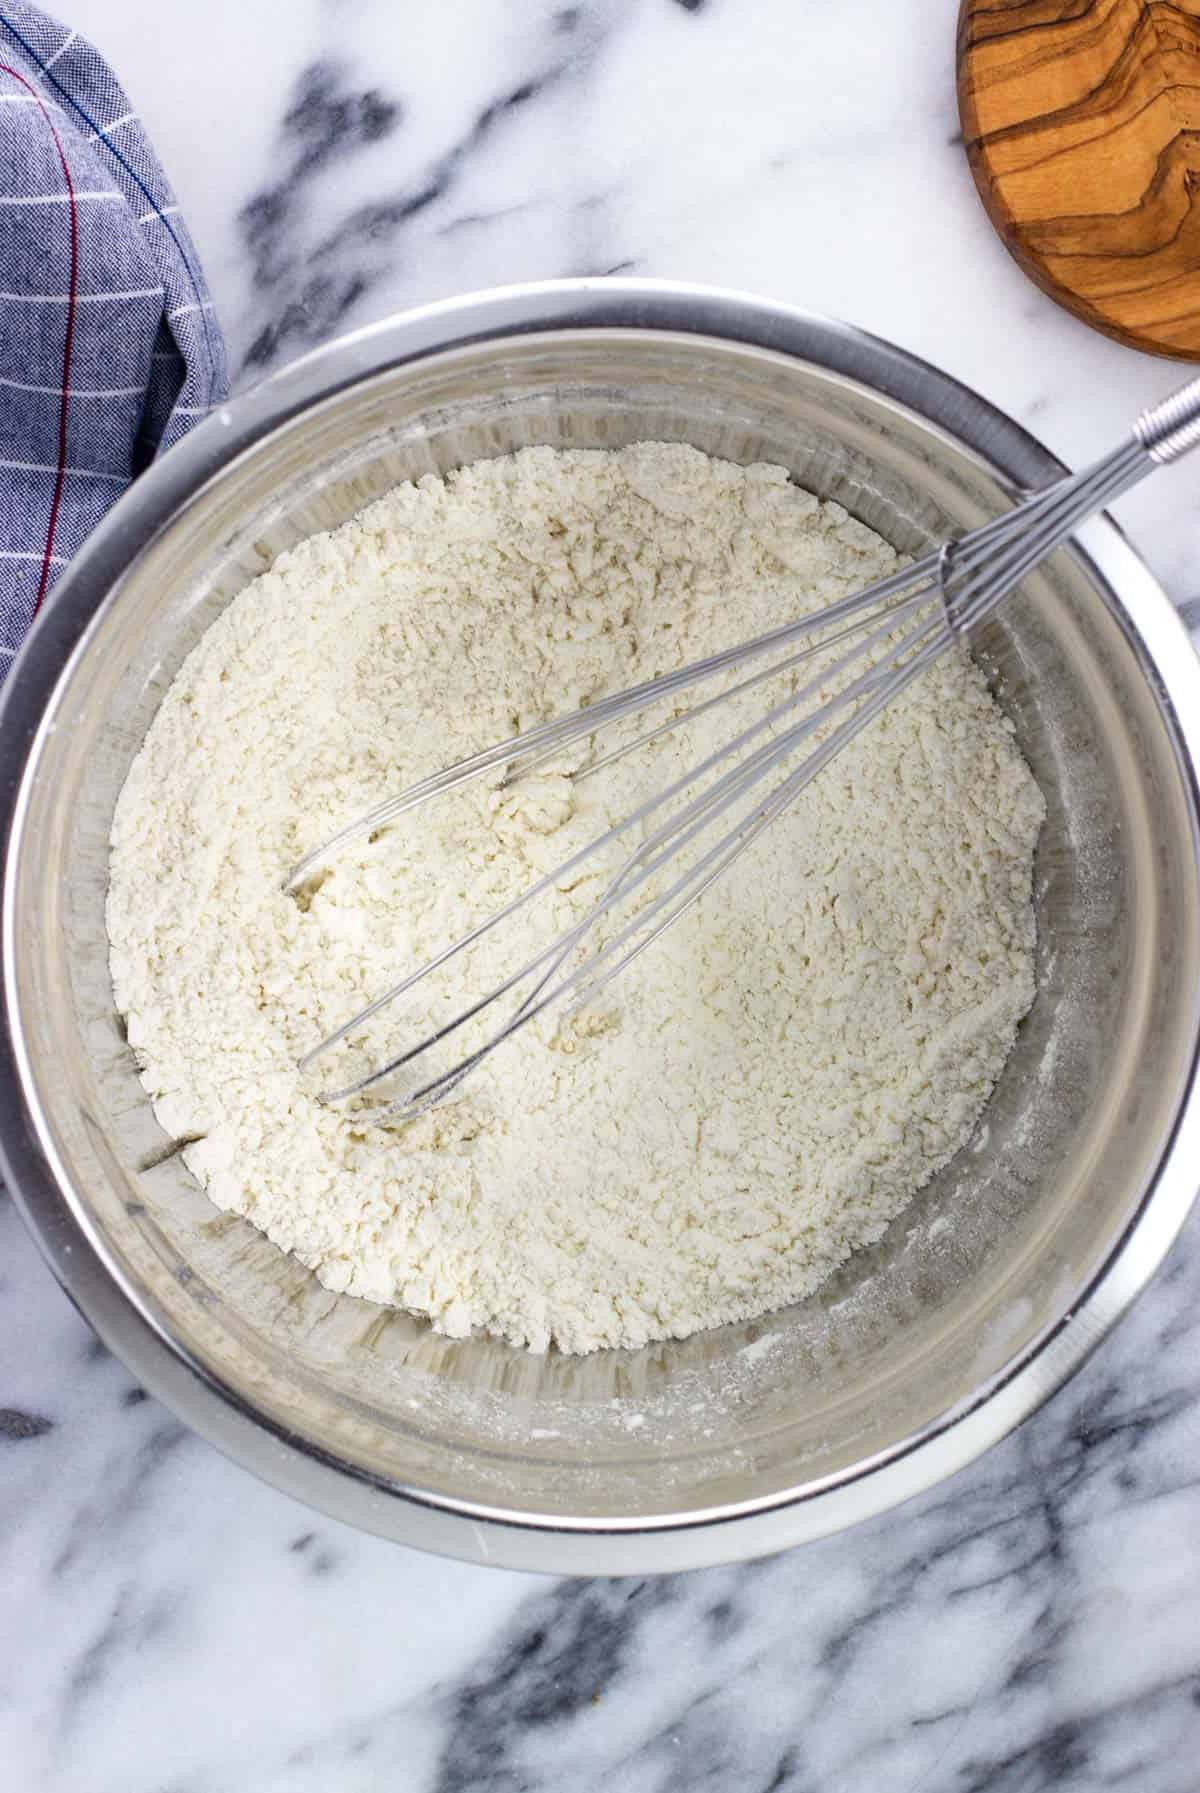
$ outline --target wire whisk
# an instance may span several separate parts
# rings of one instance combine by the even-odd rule
[[[862,591],[745,642],[529,729],[419,781],[353,820],[297,863],[284,881],[284,891],[298,895],[348,844],[477,779],[499,775],[505,789],[582,742],[595,748],[605,731],[727,674],[735,681],[582,764],[570,776],[584,779],[786,673],[792,686],[783,697],[508,902],[386,989],[304,1054],[303,1071],[547,893],[618,850],[624,857],[577,921],[462,1008],[344,1085],[320,1092],[327,1104],[370,1099],[373,1121],[409,1118],[440,1101],[507,1039],[553,1006],[582,1007],[613,981],[702,897],[849,743],[951,645],[968,637],[1032,571],[1085,521],[1160,466],[1179,460],[1200,443],[1200,378],[1139,417],[1126,441],[1100,460]],[[430,1055],[454,1042],[451,1063],[435,1069]],[[460,1041],[482,1030],[485,1037],[463,1050]]]

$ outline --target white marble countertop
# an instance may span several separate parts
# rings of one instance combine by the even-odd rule
[[[1073,1793],[1120,1785],[1137,1793],[1195,1793],[1200,1774],[1200,1213],[1135,1311],[1074,1381],[1016,1435],[937,1491],[844,1536],[753,1566],[640,1582],[559,1583],[443,1562],[348,1531],[260,1485],[183,1429],[105,1353],[56,1287],[5,1197],[0,1212],[0,1776],[5,1793],[653,1793]],[[452,0],[409,10],[382,0],[209,0],[202,10],[146,0],[59,0],[74,25],[104,48],[152,131],[204,256],[239,384],[337,331],[418,301],[515,279],[624,270],[746,287],[855,321],[935,361],[1000,403],[1071,461],[1107,445],[1141,404],[1178,384],[1180,372],[1093,336],[1024,281],[983,220],[959,145],[952,79],[956,0],[582,0]],[[1177,600],[1200,594],[1200,518],[1194,473],[1182,468],[1134,494],[1117,512]]]

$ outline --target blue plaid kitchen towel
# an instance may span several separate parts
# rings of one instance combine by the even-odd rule
[[[223,343],[196,253],[162,169],[122,89],[99,54],[79,36],[29,4],[0,0],[0,679],[4,676],[28,626],[61,569],[116,498],[146,465],[225,397],[227,382]]]

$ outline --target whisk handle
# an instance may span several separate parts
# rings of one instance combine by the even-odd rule
[[[1134,425],[1134,434],[1145,451],[1160,465],[1167,465],[1181,458],[1200,444],[1200,378],[1197,378],[1139,416]]]
[[[1200,381],[1199,377],[1139,416],[1124,441],[1094,464],[1027,498],[1009,513],[943,548],[936,567],[946,618],[953,633],[963,636],[990,614],[1035,566],[1068,539],[1079,525],[1146,478],[1157,467],[1179,460],[1200,444]]]

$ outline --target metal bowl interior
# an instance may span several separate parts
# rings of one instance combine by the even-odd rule
[[[997,512],[1018,480],[1048,477],[1049,458],[962,391],[878,344],[776,312],[648,301],[612,300],[561,328],[554,308],[450,314],[418,340],[400,324],[358,339],[352,357],[325,354],[212,423],[136,491],[69,580],[29,653],[21,704],[48,694],[15,805],[6,889],[7,999],[23,1112],[5,1122],[9,1166],[34,1226],[76,1296],[114,1347],[187,1418],[270,1480],[369,1528],[450,1552],[529,1567],[595,1571],[680,1567],[775,1547],[837,1527],[944,1474],[1013,1424],[1079,1357],[1165,1250],[1193,1192],[1179,1143],[1196,1056],[1200,948],[1196,797],[1180,708],[1198,695],[1192,653],[1165,600],[1106,523],[1032,579],[976,646],[1050,805],[1038,862],[1039,995],[976,1137],[873,1248],[805,1303],[757,1321],[630,1353],[535,1357],[484,1337],[452,1342],[410,1316],[330,1293],[241,1219],[217,1212],[187,1173],[151,1114],[112,1003],[104,923],[108,829],[116,796],[162,694],[204,629],[243,585],[296,539],[339,523],[395,482],[534,443],[605,448],[640,439],[679,439],[740,462],[774,460],[909,551]]]

